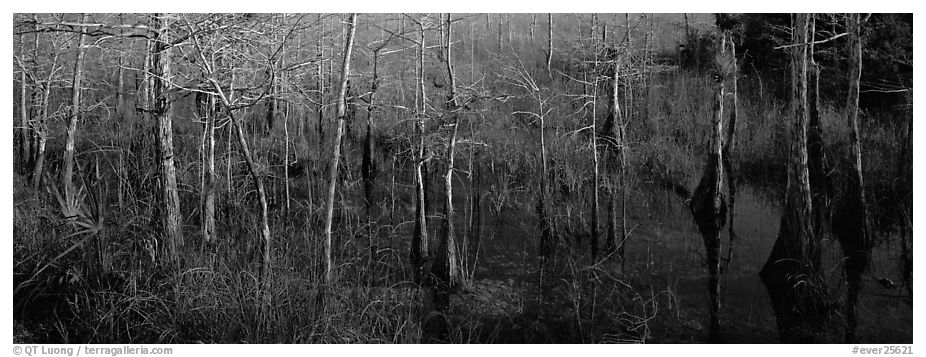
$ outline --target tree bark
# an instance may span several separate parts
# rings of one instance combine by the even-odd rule
[[[545,134],[545,118],[543,101],[538,98],[539,105],[540,143],[541,169],[540,186],[540,194],[536,208],[541,230],[539,247],[541,262],[541,272],[546,268],[547,262],[551,257],[554,252],[554,245],[552,227],[549,220],[547,207],[550,195],[548,162],[546,149]]]
[[[203,189],[203,217],[202,232],[203,238],[206,242],[210,242],[214,241],[216,237],[215,222],[216,170],[215,172],[215,119],[216,114],[214,109],[216,105],[214,96],[209,95],[207,100],[206,107],[203,111],[205,118],[205,161],[204,165],[205,177],[205,181]]]
[[[733,165],[733,156],[736,141],[735,137],[738,114],[738,69],[736,59],[736,46],[731,33],[726,34],[729,39],[732,61],[732,86],[733,106],[731,112],[726,134],[726,144],[723,148],[723,164],[725,169],[729,196],[729,224],[728,228],[729,236],[729,240],[727,249],[726,265],[730,264],[733,258],[734,250],[734,245],[737,237],[735,231],[734,223],[735,217],[735,199],[737,191],[736,180],[736,176]]]
[[[170,53],[171,53],[169,27],[166,16],[160,14],[153,17],[152,28],[157,29],[157,34],[153,41],[151,49],[151,66],[152,74],[149,78],[148,104],[153,106],[150,111],[156,116],[159,160],[159,171],[161,183],[162,224],[165,231],[167,258],[171,263],[177,263],[179,258],[179,250],[183,243],[182,223],[177,185],[176,172],[174,161],[171,100],[167,97],[172,73]]]
[[[354,40],[357,18],[357,14],[354,13],[350,15],[348,26],[348,32],[343,56],[337,112],[338,122],[336,131],[332,147],[332,155],[331,164],[329,169],[328,198],[326,206],[325,241],[326,283],[330,285],[334,280],[334,264],[332,260],[332,234],[333,212],[342,138],[347,114],[346,99],[348,81],[350,66],[351,52]]]
[[[34,124],[36,135],[35,161],[33,166],[32,181],[32,186],[33,190],[37,190],[42,178],[46,153],[46,148],[48,136],[48,109],[50,98],[50,78],[42,83],[36,83],[37,91],[35,98],[39,98],[39,103],[33,105],[38,109],[34,116],[38,118],[38,122]]]
[[[548,41],[546,62],[546,66],[548,74],[552,82],[553,75],[552,77],[552,68],[551,70],[553,51],[553,29],[554,25],[553,18],[553,14],[548,12]]]
[[[710,149],[702,176],[698,185],[692,196],[689,207],[701,234],[705,248],[709,275],[708,282],[710,321],[710,339],[715,342],[720,338],[720,324],[719,319],[720,307],[720,282],[719,277],[721,244],[719,234],[726,222],[727,207],[725,198],[723,194],[723,175],[724,171],[722,159],[723,151],[723,127],[725,88],[724,79],[722,73],[716,85],[717,89],[714,100],[714,117]],[[725,37],[721,37],[721,58],[725,56]]]
[[[325,139],[324,132],[324,105],[326,81],[324,74],[323,63],[324,49],[322,45],[323,34],[325,29],[324,23],[323,21],[321,29],[322,33],[316,35],[317,37],[316,45],[317,57],[317,71],[316,84],[318,88],[318,98],[317,116],[318,120],[317,125],[319,151],[319,155],[323,150]],[[311,182],[308,183],[311,187]]]
[[[43,120],[41,113],[43,104],[42,97],[43,93],[38,74],[38,62],[37,62],[39,43],[39,32],[33,33],[32,42],[31,55],[29,59],[29,66],[35,76],[33,80],[30,98],[31,102],[27,136],[30,142],[29,153],[27,160],[27,170],[31,170],[31,174],[35,172],[35,165],[37,161],[39,141],[40,134],[37,127],[40,124],[36,122]],[[57,64],[57,51],[53,56],[53,64]],[[31,19],[36,20],[34,14]]]
[[[415,115],[417,119],[416,134],[418,138],[417,154],[415,158],[414,172],[415,192],[415,222],[410,255],[416,281],[420,283],[427,283],[429,261],[428,238],[426,214],[426,193],[423,170],[423,166],[429,158],[425,157],[424,125],[425,119],[424,112],[426,105],[426,100],[424,88],[424,72],[425,30],[423,22],[419,22],[418,60],[417,67]]]
[[[118,121],[124,121],[125,111],[125,77],[124,60],[123,56],[118,56],[117,82],[116,103],[116,116]],[[118,17],[120,24],[124,22],[122,15],[121,13]],[[124,43],[124,41],[120,41],[120,45]]]
[[[441,237],[438,242],[436,259],[434,271],[437,282],[434,301],[437,308],[442,311],[449,308],[449,291],[461,283],[460,278],[453,220],[453,194],[452,183],[455,149],[459,124],[460,120],[458,111],[459,107],[456,96],[456,83],[453,70],[452,53],[452,25],[451,16],[448,12],[446,22],[445,63],[450,83],[449,93],[446,103],[446,109],[452,121],[451,135],[447,143],[447,168],[444,176],[445,186],[444,218],[441,230]]]
[[[592,189],[593,195],[590,225],[591,236],[590,243],[591,257],[594,262],[597,258],[598,253],[599,227],[599,184],[600,178],[598,148],[597,115],[598,79],[597,72],[592,73],[592,85],[593,89],[592,92],[591,115],[592,119],[591,136],[593,175]],[[597,43],[594,48],[595,53],[593,70],[597,71],[598,65]],[[594,26],[594,21],[597,17],[593,17],[593,28]]]
[[[620,141],[622,138],[619,132],[621,123],[621,113],[619,97],[619,89],[620,57],[610,59],[613,61],[613,70],[611,78],[609,98],[609,111],[602,128],[603,135],[606,141],[606,170],[610,171],[611,181],[611,185],[609,185],[609,213],[608,228],[606,242],[606,248],[609,253],[614,251],[618,248],[617,231],[617,207],[618,192],[616,186],[618,181],[616,176],[620,172],[615,172],[614,168],[608,163],[613,163],[615,157],[618,152],[623,152],[620,146],[624,145]],[[623,235],[620,242],[622,247],[624,237]],[[621,157],[621,167],[623,166]]]
[[[530,40],[532,44],[533,44],[535,36],[536,20],[536,14],[531,14],[531,22],[529,31],[530,35]]]
[[[63,156],[62,183],[64,187],[64,195],[69,203],[76,193],[73,180],[75,145],[77,125],[80,117],[81,82],[83,77],[83,60],[85,53],[84,45],[85,41],[86,28],[82,27],[78,36],[77,43],[77,53],[74,66],[73,74],[71,100],[65,145],[65,150]],[[89,14],[81,14],[81,22],[85,23],[89,21]]]
[[[31,148],[30,139],[31,134],[29,129],[31,125],[29,116],[30,106],[30,97],[27,93],[29,87],[27,79],[27,73],[28,69],[25,66],[26,61],[25,52],[25,35],[18,36],[19,46],[20,88],[20,116],[19,139],[18,156],[19,162],[18,169],[20,173],[27,173],[29,168],[28,165],[31,156],[30,149]]]
[[[795,14],[794,29],[791,41],[798,46],[792,47],[792,82],[791,105],[793,121],[785,202],[779,233],[769,258],[760,272],[760,276],[769,293],[776,316],[781,342],[792,343],[818,342],[825,322],[825,302],[823,282],[819,274],[819,266],[812,260],[818,243],[812,225],[812,206],[808,162],[808,144],[807,69],[808,47],[801,45],[807,42],[809,26],[808,14]]]

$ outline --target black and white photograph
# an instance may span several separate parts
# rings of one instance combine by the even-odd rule
[[[306,3],[303,12],[34,12],[11,12],[11,129],[7,166],[11,168],[12,336],[14,356],[87,355],[183,354],[185,345],[262,344],[826,344],[839,354],[914,354],[913,261],[913,13],[778,12],[774,13],[647,13],[587,12],[319,12]],[[618,346],[595,351],[620,355]]]

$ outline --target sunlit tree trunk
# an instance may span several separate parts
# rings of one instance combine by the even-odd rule
[[[444,176],[445,186],[444,218],[441,229],[441,236],[438,242],[434,271],[439,286],[435,290],[435,305],[441,310],[449,309],[449,300],[448,291],[461,283],[460,278],[453,220],[453,195],[452,183],[455,149],[460,118],[456,95],[456,82],[453,69],[452,54],[452,26],[451,15],[447,14],[446,24],[445,63],[449,79],[449,92],[446,104],[447,111],[451,118],[452,129],[447,144],[447,168]]]
[[[325,242],[326,282],[330,285],[334,279],[334,264],[332,258],[332,230],[334,203],[340,156],[342,138],[347,114],[346,101],[347,87],[350,68],[351,51],[353,45],[356,27],[357,14],[355,13],[350,15],[348,26],[348,32],[344,52],[341,71],[337,113],[338,122],[332,147],[332,155],[331,164],[329,169],[328,198],[326,205]]]
[[[729,44],[731,52],[732,64],[732,108],[730,112],[730,116],[729,123],[726,129],[726,140],[723,149],[723,164],[726,174],[729,197],[729,223],[728,227],[729,237],[728,249],[726,259],[726,264],[729,265],[733,258],[734,246],[737,237],[734,229],[735,211],[735,199],[737,191],[736,180],[733,164],[733,155],[735,148],[736,138],[735,138],[738,115],[738,69],[736,59],[736,46],[731,34],[729,32],[725,35],[729,38]]]
[[[553,79],[551,66],[552,65],[553,47],[553,29],[554,25],[553,18],[553,14],[548,12],[548,40],[546,62],[546,66],[548,75],[552,81],[552,77]]]
[[[42,97],[43,93],[38,71],[38,61],[39,33],[37,32],[32,35],[32,46],[28,66],[31,70],[34,76],[31,86],[29,120],[26,134],[27,138],[31,145],[28,148],[29,154],[27,158],[27,170],[30,174],[35,172],[35,166],[38,156],[39,138],[40,134],[37,127],[40,124],[37,122],[43,120],[41,115],[43,102]],[[54,65],[57,61],[58,54],[57,52],[52,56]],[[35,14],[31,20],[36,20]]]
[[[809,23],[807,14],[795,14],[794,28],[792,38],[793,44],[791,56],[793,78],[791,97],[792,125],[786,194],[779,233],[769,257],[759,274],[768,291],[777,320],[778,329],[782,342],[790,343],[819,341],[826,314],[823,282],[819,275],[819,266],[813,261],[818,244],[817,237],[813,236],[812,217],[812,204],[808,164],[808,145],[807,68],[808,48],[805,44],[808,38]]]
[[[726,223],[727,206],[723,192],[723,177],[724,171],[722,159],[723,151],[723,129],[725,86],[723,73],[716,82],[716,92],[714,96],[714,119],[712,124],[711,145],[700,181],[692,196],[690,203],[690,208],[703,239],[709,276],[708,281],[710,320],[710,336],[713,341],[717,341],[720,336],[719,314],[720,310],[720,282],[719,278],[720,260],[720,232]],[[725,59],[725,37],[721,37],[721,57]]]
[[[205,141],[204,170],[205,172],[203,192],[203,206],[202,213],[203,217],[202,230],[203,239],[207,242],[214,241],[216,236],[215,221],[216,174],[215,167],[215,127],[216,115],[215,110],[216,104],[214,95],[209,95],[206,100],[206,104],[203,111],[205,123]]]
[[[324,119],[324,110],[326,82],[323,68],[324,48],[322,45],[323,35],[325,29],[324,22],[316,36],[317,66],[316,84],[318,91],[317,124],[319,156],[323,149],[325,140],[324,131],[325,122]],[[313,182],[309,182],[310,188]],[[318,18],[322,18],[320,14]]]
[[[81,110],[81,84],[83,77],[83,61],[85,53],[85,40],[86,28],[82,27],[78,36],[77,43],[77,56],[76,54],[73,74],[71,100],[65,144],[65,150],[63,156],[62,182],[66,199],[70,202],[76,193],[73,181],[76,132]],[[89,19],[89,14],[82,14],[80,21],[85,24]]]
[[[618,223],[617,200],[618,200],[617,179],[618,172],[612,166],[615,159],[620,159],[622,168],[622,158],[616,158],[617,154],[623,150],[618,147],[623,145],[621,141],[620,129],[622,112],[620,107],[619,92],[620,57],[609,58],[613,63],[613,70],[610,83],[609,104],[609,110],[608,115],[602,127],[603,136],[606,141],[606,170],[610,172],[611,180],[609,188],[608,227],[606,241],[606,249],[609,253],[615,251],[619,244],[623,245],[623,236],[619,242],[617,236]]]
[[[426,101],[424,86],[424,72],[425,30],[423,22],[419,22],[418,60],[417,67],[415,115],[417,119],[416,126],[416,135],[418,139],[414,164],[415,200],[415,225],[412,240],[410,255],[416,281],[420,283],[426,283],[425,279],[430,274],[428,270],[429,261],[428,238],[426,214],[426,191],[424,179],[423,168],[426,160],[431,159],[425,157],[425,133],[424,129]]]
[[[18,170],[22,173],[27,172],[31,155],[30,150],[31,149],[30,138],[31,134],[29,129],[31,125],[29,115],[31,102],[29,103],[31,98],[28,94],[29,85],[27,79],[27,71],[30,71],[24,66],[27,62],[25,54],[25,35],[19,35],[18,38],[18,52],[19,58],[18,62],[20,71],[20,121],[18,133],[19,142],[17,159],[19,160]]]
[[[282,70],[286,65],[285,60],[287,53],[287,49],[285,45],[285,34],[278,39],[279,53],[279,57],[275,64],[275,83],[272,83],[275,93],[273,100],[274,112],[278,115],[282,116],[284,135],[284,157],[283,161],[284,175],[284,194],[285,204],[283,205],[284,213],[288,215],[291,210],[290,175],[289,168],[291,163],[290,158],[290,142],[288,108],[287,103],[278,98],[284,96],[284,86],[286,82],[285,74]],[[279,16],[279,27],[285,27],[285,13]]]
[[[176,263],[179,257],[179,250],[183,243],[182,223],[179,200],[173,146],[172,119],[171,101],[168,94],[172,75],[171,60],[170,31],[167,15],[155,15],[152,20],[152,28],[157,29],[157,36],[152,40],[151,55],[151,66],[152,74],[149,78],[148,104],[152,106],[151,112],[155,117],[157,124],[157,133],[159,161],[159,177],[161,181],[161,203],[163,228],[165,233],[167,254],[170,261]]]
[[[33,98],[39,98],[38,103],[32,104],[37,108],[34,117],[38,119],[33,125],[35,130],[36,135],[35,142],[37,142],[35,150],[35,161],[33,166],[32,179],[32,187],[34,191],[38,188],[42,178],[46,153],[46,148],[48,137],[48,110],[50,98],[50,79],[40,83],[36,83],[36,94]],[[57,59],[57,55],[53,64]]]

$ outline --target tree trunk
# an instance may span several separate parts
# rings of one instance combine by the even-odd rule
[[[330,285],[334,279],[334,264],[332,260],[332,226],[336,184],[337,180],[342,138],[347,114],[346,101],[347,85],[349,75],[351,54],[355,34],[356,26],[357,14],[354,13],[350,15],[348,26],[348,32],[344,51],[340,81],[340,86],[338,98],[338,106],[337,111],[338,123],[332,147],[332,155],[331,164],[329,169],[328,198],[326,206],[326,215],[325,232],[326,236],[325,245],[326,279],[326,283]]]
[[[282,70],[286,65],[285,61],[286,55],[285,34],[279,38],[280,56],[276,63],[276,70],[277,74],[273,78],[280,77],[273,82],[275,94],[273,98],[274,113],[279,113],[283,120],[284,140],[284,158],[283,162],[284,174],[283,178],[284,182],[284,195],[285,203],[283,206],[285,215],[288,215],[291,211],[290,173],[289,168],[291,163],[289,159],[290,151],[290,143],[288,123],[288,108],[287,103],[278,99],[284,95],[283,87],[286,82],[285,74]],[[285,25],[285,14],[281,14],[279,21],[281,27]]]
[[[819,111],[819,79],[820,69],[814,58],[815,23],[814,14],[809,14],[808,49],[808,68],[807,72],[809,88],[808,93],[808,167],[812,198],[814,236],[822,236],[826,218],[825,207],[830,196],[829,181],[825,173],[829,171],[825,165],[824,142],[823,131]],[[818,249],[813,252],[812,258],[816,265],[821,264],[821,253]]]
[[[29,67],[34,75],[30,99],[32,100],[29,117],[27,137],[30,142],[29,153],[27,160],[27,170],[34,172],[38,154],[39,138],[40,135],[37,128],[38,124],[37,121],[42,121],[42,108],[43,102],[42,100],[43,92],[38,75],[38,62],[37,62],[39,43],[39,32],[33,33],[31,55],[29,59]],[[53,64],[57,63],[57,52],[53,57]],[[32,19],[35,20],[35,14]]]
[[[375,97],[379,83],[378,67],[379,49],[373,53],[373,74],[367,110],[367,125],[361,166],[362,176],[364,187],[365,209],[367,218],[369,246],[369,260],[368,269],[371,281],[374,277],[373,270],[377,249],[374,242],[376,234],[374,226],[375,218],[373,210],[374,206],[375,183],[378,172],[377,164],[374,160],[375,150],[373,135],[374,130],[373,113],[376,108],[375,103]]]
[[[592,133],[591,137],[593,173],[592,191],[593,195],[590,225],[591,236],[590,241],[590,249],[591,257],[594,262],[597,258],[598,252],[599,228],[599,185],[600,179],[598,149],[597,114],[598,79],[597,72],[592,74],[593,78],[592,82],[593,84],[591,110],[592,124],[591,129]],[[594,65],[592,68],[597,71],[598,65],[598,52],[596,47],[595,52]],[[593,27],[594,21],[597,17],[593,17]]]
[[[531,14],[531,22],[529,31],[530,35],[530,40],[532,44],[533,44],[535,36],[536,20],[536,14]]]
[[[503,44],[503,26],[504,28],[503,19],[503,15],[498,13],[497,40],[498,52],[498,56],[501,56]]]
[[[619,87],[620,57],[610,59],[613,61],[613,72],[611,78],[609,98],[609,111],[602,128],[603,137],[606,141],[606,171],[610,172],[611,180],[609,191],[608,228],[606,242],[606,248],[609,253],[613,252],[618,248],[617,231],[617,202],[618,194],[616,186],[617,184],[617,174],[611,164],[619,150],[623,143],[619,141],[621,138],[619,131],[621,112],[619,98]],[[623,236],[620,242],[622,247],[623,240]]]
[[[28,172],[28,164],[31,156],[30,149],[31,148],[30,139],[31,134],[29,129],[31,125],[29,116],[30,106],[30,96],[28,95],[27,68],[25,67],[26,59],[25,54],[24,35],[18,36],[19,44],[20,84],[20,117],[18,157],[19,162],[18,169],[20,173],[24,173]]]
[[[429,261],[428,238],[426,214],[426,191],[423,170],[423,166],[428,159],[425,155],[424,109],[426,108],[426,101],[424,89],[424,63],[425,39],[424,24],[419,22],[418,60],[417,67],[415,115],[417,119],[416,134],[418,138],[418,144],[414,167],[415,197],[415,225],[412,240],[410,256],[416,282],[421,283],[427,283]]]
[[[723,191],[723,164],[722,160],[723,150],[723,128],[725,85],[722,74],[717,83],[717,92],[714,99],[714,109],[715,113],[711,141],[711,146],[702,176],[690,202],[690,208],[703,240],[705,248],[709,275],[708,282],[710,321],[710,339],[715,342],[720,338],[720,324],[719,319],[720,307],[720,282],[719,277],[721,244],[719,234],[726,222],[727,207]],[[721,57],[725,57],[725,37],[721,38]]]
[[[125,69],[123,56],[118,56],[117,82],[116,105],[116,116],[119,121],[124,121],[125,111]],[[121,13],[118,17],[120,23],[124,22],[123,16]],[[120,41],[120,45],[124,45],[124,41]],[[121,30],[119,34],[123,34]]]
[[[44,162],[46,154],[46,147],[48,135],[48,109],[50,98],[50,80],[43,83],[35,83],[39,93],[36,97],[40,98],[39,103],[33,105],[38,108],[35,117],[38,118],[38,122],[34,124],[36,135],[35,161],[33,166],[32,181],[32,186],[33,190],[37,190],[39,186],[43,174]]]
[[[509,47],[512,47],[511,43],[512,41],[512,37],[511,18],[511,14],[507,12],[506,17],[506,24],[507,40]]]
[[[795,14],[795,24],[792,37],[794,45],[791,56],[793,80],[791,106],[794,123],[791,131],[792,137],[787,188],[779,234],[768,259],[760,272],[760,276],[769,293],[776,316],[781,342],[792,343],[818,342],[825,322],[825,310],[824,283],[820,277],[818,265],[814,264],[813,257],[818,243],[812,227],[812,206],[808,162],[808,147],[807,68],[808,48],[805,44],[808,38],[809,23],[806,14]]]
[[[553,76],[552,75],[552,68],[551,70],[553,51],[553,29],[554,25],[553,18],[553,14],[548,12],[548,42],[547,51],[546,64],[548,75],[552,81]]]
[[[81,84],[83,73],[83,60],[85,53],[84,45],[85,41],[86,28],[82,27],[78,36],[77,43],[77,53],[75,61],[73,74],[71,104],[69,113],[65,147],[63,158],[62,181],[65,197],[69,203],[76,193],[72,178],[73,180],[75,145],[77,125],[80,117],[80,106]],[[89,21],[89,14],[82,14],[80,22],[85,23]]]
[[[862,46],[860,36],[860,14],[854,13],[849,15],[847,27],[849,35],[850,69],[847,105],[848,113],[847,124],[850,129],[850,147],[852,158],[852,166],[845,197],[839,211],[834,215],[833,230],[842,248],[845,259],[844,269],[847,285],[846,322],[845,343],[856,343],[857,316],[856,312],[859,298],[859,293],[862,286],[861,276],[867,268],[870,256],[872,230],[864,189],[860,135],[858,122],[859,86],[862,67]]]
[[[731,34],[729,32],[725,35],[730,38],[729,43],[731,49],[732,65],[732,85],[733,107],[731,111],[726,136],[726,144],[723,149],[723,165],[726,170],[726,175],[729,197],[729,224],[728,228],[729,236],[729,241],[727,249],[726,263],[727,267],[733,259],[734,245],[737,237],[734,229],[735,209],[735,199],[737,191],[736,181],[733,163],[733,155],[735,147],[735,137],[738,114],[738,69],[736,59],[736,46]]]
[[[215,119],[216,114],[214,109],[216,105],[214,96],[209,95],[207,100],[206,107],[203,111],[205,118],[205,161],[204,166],[205,170],[205,183],[203,189],[203,216],[202,231],[203,239],[207,242],[212,242],[216,239],[215,218],[216,174],[215,167]]]
[[[545,138],[545,118],[543,101],[538,100],[539,104],[540,144],[541,167],[540,188],[540,194],[536,208],[541,230],[539,247],[541,262],[541,273],[554,252],[554,245],[552,227],[549,221],[547,207],[550,195],[549,182],[549,174]]]
[[[168,260],[173,263],[177,263],[179,258],[179,250],[183,243],[182,221],[177,186],[176,171],[174,162],[171,101],[168,97],[168,92],[172,75],[170,52],[171,52],[169,30],[166,16],[156,15],[153,19],[152,27],[158,31],[152,45],[151,62],[152,74],[149,79],[149,105],[153,105],[152,112],[156,117],[158,142],[159,162],[159,171],[161,183],[161,201],[163,212],[162,219],[163,227],[165,231]]]
[[[451,135],[447,143],[447,169],[444,176],[445,184],[445,198],[444,217],[441,229],[441,237],[438,243],[434,271],[437,282],[437,288],[435,292],[434,301],[437,308],[442,311],[449,308],[449,291],[461,283],[460,278],[453,220],[453,195],[452,183],[455,149],[459,124],[459,108],[456,96],[456,83],[453,70],[452,53],[452,25],[451,16],[448,12],[446,22],[445,63],[450,83],[449,93],[446,103],[446,109],[452,120],[452,126]]]
[[[324,106],[326,82],[324,74],[323,63],[324,49],[322,46],[322,40],[324,36],[323,33],[317,35],[316,47],[317,55],[317,71],[316,84],[318,88],[318,99],[317,116],[318,120],[317,124],[319,156],[323,150],[325,140],[324,129],[325,124],[324,117]],[[324,21],[321,30],[324,31]],[[309,182],[310,187],[313,182]]]

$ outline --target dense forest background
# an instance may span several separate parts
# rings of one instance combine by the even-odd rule
[[[15,14],[13,32],[14,341],[20,342],[169,343],[538,342],[823,342],[912,343],[912,14]]]

